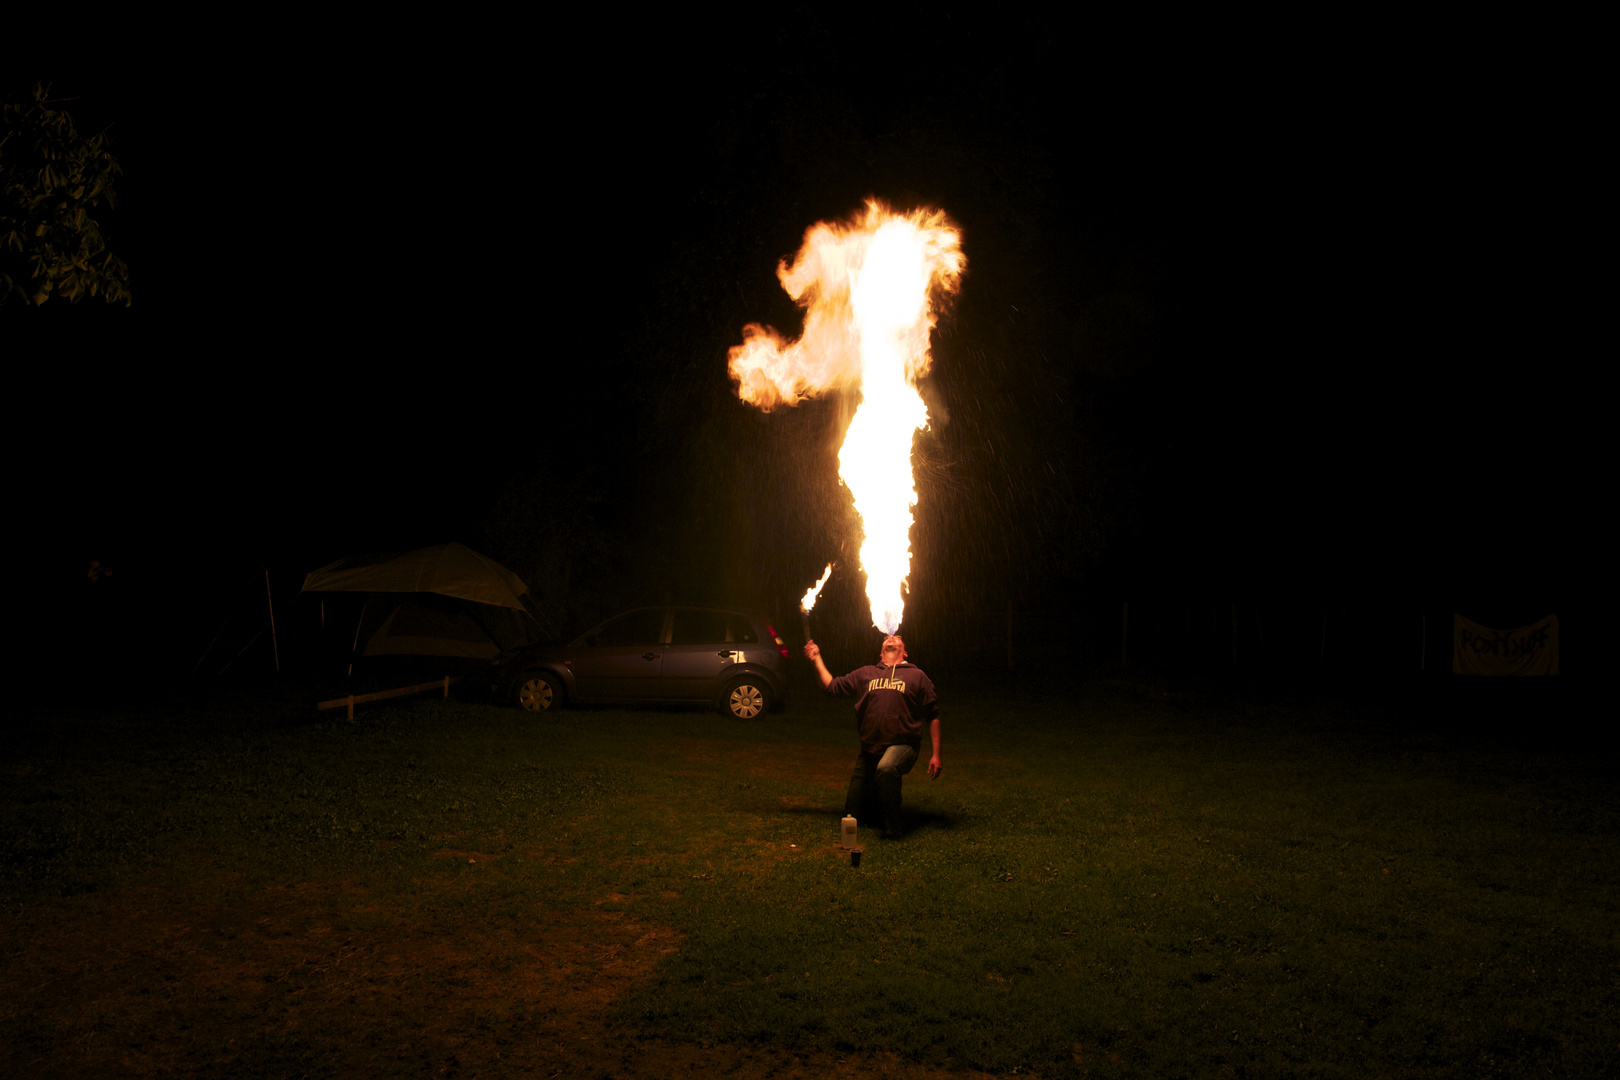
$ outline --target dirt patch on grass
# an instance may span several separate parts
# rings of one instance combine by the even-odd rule
[[[682,945],[679,933],[626,912],[600,909],[633,902],[633,897],[612,893],[586,911],[504,910],[498,898],[479,903],[448,882],[425,881],[417,903],[351,881],[255,886],[219,871],[198,873],[187,886],[136,884],[0,920],[0,1073],[34,1077],[199,1076],[569,1076],[684,1077],[727,1074],[792,1077],[873,1075],[914,1078],[948,1075],[893,1059],[661,1040],[636,1042],[608,1022],[610,1006]]]
[[[621,911],[504,912],[433,903],[443,892],[412,908],[378,900],[362,885],[334,882],[251,888],[216,877],[183,895],[161,887],[134,886],[0,922],[6,957],[0,971],[0,1018],[6,1075],[48,1076],[488,1074],[600,1056],[602,1018],[608,1006],[679,946],[679,934]]]
[[[441,849],[433,853],[435,858],[445,858],[472,863],[492,863],[500,859],[502,855],[469,850]]]

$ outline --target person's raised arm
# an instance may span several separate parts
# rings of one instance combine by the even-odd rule
[[[822,659],[819,647],[812,640],[805,643],[804,650],[804,655],[813,661],[823,687],[827,687],[833,681],[833,677]]]

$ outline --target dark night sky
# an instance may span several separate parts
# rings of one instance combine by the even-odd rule
[[[12,368],[26,540],[50,581],[78,580],[89,557],[120,562],[131,580],[190,573],[193,588],[266,563],[291,574],[354,551],[499,536],[514,500],[529,499],[539,528],[610,543],[600,570],[637,588],[696,593],[740,588],[713,551],[735,543],[785,582],[812,578],[841,528],[831,457],[842,401],[761,418],[729,397],[724,352],[750,320],[798,330],[773,270],[815,220],[849,216],[866,196],[943,206],[962,227],[969,274],[936,336],[935,426],[919,512],[918,555],[988,596],[1050,597],[1088,592],[1400,598],[1401,603],[1507,612],[1587,603],[1579,558],[1585,459],[1571,412],[1577,310],[1593,292],[1565,252],[1573,211],[1521,167],[1526,156],[1571,169],[1559,134],[1509,73],[1407,47],[1266,58],[1171,53],[1104,33],[1023,25],[988,36],[947,22],[920,40],[934,57],[883,72],[869,49],[825,57],[823,32],[767,32],[677,54],[604,41],[559,62],[560,43],[432,60],[423,42],[359,63],[348,45],[290,47],[269,58],[44,70],[85,129],[112,122],[125,202],[103,225],[132,271],[135,308],[6,311],[6,337],[38,360]]]

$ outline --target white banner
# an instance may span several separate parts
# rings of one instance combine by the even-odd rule
[[[1453,673],[1470,675],[1555,675],[1559,673],[1558,621],[1556,615],[1551,615],[1531,625],[1511,630],[1499,630],[1483,626],[1454,613],[1454,638]]]

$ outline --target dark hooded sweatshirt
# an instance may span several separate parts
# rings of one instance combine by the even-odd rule
[[[868,665],[833,680],[826,687],[828,694],[857,698],[854,708],[859,719],[859,732],[863,753],[880,753],[890,745],[908,745],[919,751],[923,726],[938,716],[938,702],[932,683],[920,668],[903,661],[895,667]]]

